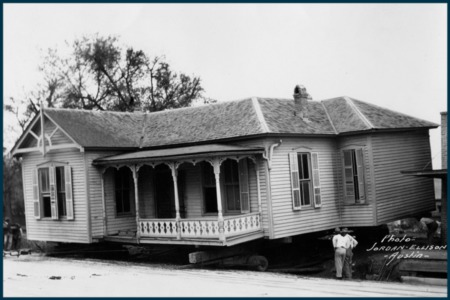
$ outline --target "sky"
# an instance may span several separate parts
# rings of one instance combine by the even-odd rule
[[[118,35],[122,44],[143,50],[153,56],[164,55],[174,70],[201,77],[206,96],[221,101],[235,100],[255,96],[264,97],[291,98],[296,84],[303,84],[315,101],[341,96],[347,96],[440,124],[440,112],[447,110],[447,4],[61,4],[3,4],[3,71],[4,103],[11,97],[17,97],[34,88],[41,78],[38,66],[46,49],[51,48],[63,49],[64,43],[89,34]],[[4,114],[4,146],[10,148],[20,133],[12,115]],[[430,131],[434,168],[440,168],[440,128]]]

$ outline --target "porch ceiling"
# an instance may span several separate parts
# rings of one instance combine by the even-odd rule
[[[139,151],[104,157],[93,160],[93,165],[105,165],[117,163],[132,162],[148,161],[173,160],[186,158],[207,157],[226,155],[259,154],[263,153],[265,149],[256,147],[246,147],[230,145],[216,144],[210,144],[208,145],[202,145],[186,147],[152,150]]]

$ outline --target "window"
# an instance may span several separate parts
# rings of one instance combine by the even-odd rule
[[[225,212],[236,213],[236,212],[245,213],[250,212],[248,179],[248,172],[247,159],[242,159],[238,161],[227,159],[221,165],[220,173],[221,181],[221,190],[222,200]],[[204,202],[204,213],[218,213],[217,202],[217,194],[215,176],[213,168],[208,162],[203,165],[203,180]]]
[[[362,147],[358,149],[353,149],[343,150],[343,154],[344,192],[345,196],[344,203],[347,204],[360,204],[365,203],[366,198],[365,194],[364,171],[363,156],[363,152]]]
[[[63,163],[46,163],[43,165],[39,166],[33,174],[33,192],[34,212],[35,218],[51,218],[55,220],[59,219],[61,217],[66,217],[70,220],[74,220],[73,211],[72,186],[71,166],[61,165]]]
[[[115,175],[115,191],[116,213],[118,214],[131,213],[130,197],[131,199],[131,190],[132,176],[131,171],[128,167],[124,167],[116,170]]]
[[[238,162],[230,160],[226,160],[221,167],[222,168],[221,173],[224,174],[224,193],[226,201],[226,211],[233,212],[240,211],[240,198],[239,179]]]
[[[289,153],[291,180],[291,184],[293,208],[295,210],[299,210],[303,207],[311,207],[314,203],[314,207],[321,207],[320,182],[319,174],[318,153],[300,152],[302,153],[293,152]],[[312,165],[311,162],[311,157],[312,159]]]
[[[49,168],[42,168],[38,170],[39,177],[40,199],[43,209],[43,216],[44,218],[48,218],[52,217],[51,208],[50,188],[49,179]]]
[[[57,167],[55,168],[56,172],[56,187],[57,193],[58,211],[58,215],[61,216],[66,216],[66,202],[65,181],[65,172],[64,167]]]
[[[298,156],[299,183],[300,190],[300,194],[301,206],[311,206],[311,188],[310,165],[310,161],[309,154],[305,153],[299,153]]]

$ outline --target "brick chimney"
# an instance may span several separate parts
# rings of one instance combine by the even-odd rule
[[[294,93],[293,98],[294,96],[295,108],[294,115],[298,115],[302,118],[306,118],[306,107],[309,100],[312,100],[312,97],[307,93],[306,88],[302,85],[297,85],[294,89]]]

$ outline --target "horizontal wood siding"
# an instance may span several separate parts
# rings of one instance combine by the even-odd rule
[[[153,168],[149,166],[145,165],[139,169],[139,178],[138,182],[139,194],[139,205],[140,218],[156,218],[154,195],[154,175]]]
[[[101,176],[101,170],[97,167],[93,166],[92,163],[96,158],[108,156],[112,155],[117,154],[117,152],[105,151],[86,151],[85,156],[87,172],[89,179],[89,202],[91,210],[90,211],[91,225],[92,237],[103,237],[103,204],[102,199]]]
[[[185,198],[186,214],[186,218],[196,218],[204,216],[203,199],[202,172],[202,163],[197,164],[194,166],[189,163],[184,163],[179,167],[185,174],[186,183]],[[252,166],[252,162],[249,162],[249,176],[250,198],[250,208],[252,213],[258,211],[257,197],[256,190],[256,175],[254,172],[254,167]],[[225,205],[223,202],[223,206],[225,209]],[[226,215],[226,212],[223,213]]]
[[[22,165],[23,171],[26,221],[27,227],[27,238],[31,240],[51,241],[60,242],[89,243],[88,235],[87,202],[84,160],[84,154],[77,149],[66,149],[54,151],[47,153],[45,158],[39,153],[28,153],[23,155],[23,161]],[[64,220],[66,219],[54,220],[48,218],[37,220],[34,216],[33,197],[32,174],[35,170],[37,165],[51,161],[55,161],[67,163],[72,167],[72,179],[74,203],[74,220]]]
[[[338,189],[339,193],[338,196],[342,222],[341,226],[348,227],[367,226],[371,226],[375,225],[375,203],[374,188],[372,182],[372,178],[370,166],[371,166],[371,144],[367,135],[359,135],[357,136],[340,137],[338,140],[338,151],[336,152],[337,168]],[[344,179],[342,158],[341,155],[342,149],[347,147],[356,148],[363,147],[364,167],[364,174],[366,194],[367,199],[365,204],[356,204],[352,205],[344,204]]]
[[[179,172],[184,172],[185,180],[184,202],[186,211],[186,218],[194,218],[202,216],[202,207],[201,174],[201,168],[199,164],[193,165],[189,163],[184,163],[179,166]],[[139,169],[139,192],[140,214],[141,218],[157,218],[156,211],[154,179],[155,173],[154,169],[150,166],[145,165]]]
[[[201,174],[201,165],[197,163],[194,167],[191,163],[183,163],[180,167],[185,174],[185,189],[184,202],[186,209],[186,218],[197,218],[202,216],[203,210],[203,206],[202,202],[203,200],[203,196]]]
[[[267,194],[267,185],[265,167],[266,162],[260,154],[256,156],[258,159],[258,169],[260,180],[260,192],[262,207],[262,213],[261,217],[262,227],[264,231],[264,236],[269,238],[269,210]],[[251,211],[254,212],[258,211],[257,187],[256,174],[253,162],[249,162],[249,178],[250,189]],[[232,144],[249,147],[264,147],[268,142],[264,139],[254,139],[247,141],[241,141]],[[276,143],[277,141],[271,142]]]
[[[403,175],[399,172],[404,171],[431,169],[431,152],[428,131],[418,131],[409,133],[375,134],[372,137],[374,167],[376,187],[378,224],[381,224],[420,213],[432,211],[435,207],[433,179],[427,178]]]
[[[130,200],[131,212],[127,214],[117,215],[116,210],[115,196],[114,169],[116,169],[111,167],[106,170],[105,175],[105,198],[106,206],[107,228],[107,234],[112,235],[116,234],[120,231],[125,231],[130,230],[135,231],[137,228],[135,210],[134,184],[131,185],[130,196]]]
[[[51,139],[52,143],[52,145],[59,145],[64,144],[73,143],[72,140],[67,137],[62,131],[58,130],[54,133],[54,134]],[[47,129],[46,130],[47,132]]]
[[[336,162],[335,155],[336,147],[335,143],[332,139],[314,138],[287,138],[282,141],[282,145],[274,149],[272,167],[270,174],[272,204],[274,227],[274,238],[279,238],[312,232],[330,229],[340,225],[336,198],[337,190],[337,183],[335,175]],[[322,202],[322,207],[318,208],[310,207],[305,207],[300,211],[293,211],[289,159],[288,154],[293,151],[301,152],[305,150],[293,150],[301,147],[311,148],[310,152],[317,152],[319,166]]]

